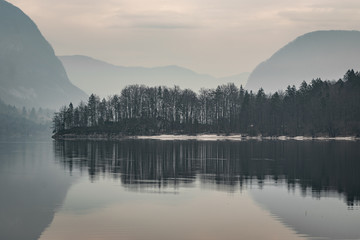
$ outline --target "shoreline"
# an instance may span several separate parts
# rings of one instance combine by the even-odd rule
[[[260,141],[265,140],[288,141],[288,140],[303,141],[356,141],[360,140],[360,137],[350,136],[328,137],[320,137],[298,136],[293,137],[287,136],[247,136],[239,134],[222,135],[214,134],[183,135],[164,134],[160,135],[144,136],[131,136],[115,135],[97,134],[85,135],[65,134],[65,135],[53,137],[56,140],[123,140],[130,139],[149,140],[172,141],[184,141],[188,140],[205,141],[239,141],[256,140]]]

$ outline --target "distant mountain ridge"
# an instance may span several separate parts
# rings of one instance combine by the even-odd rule
[[[310,81],[313,79],[320,78],[324,80],[337,80],[343,77],[344,73],[349,69],[360,70],[360,31],[346,31],[334,30],[332,31],[316,31],[305,34],[297,38],[279,50],[268,59],[257,66],[250,75],[247,83],[246,88],[252,90],[257,90],[261,87],[267,92],[274,92],[280,89],[284,90],[289,85],[294,85],[298,87],[302,81]]]
[[[149,86],[155,86],[162,85],[171,87],[177,85],[183,88],[189,88],[196,91],[202,88],[208,88],[213,87],[230,82],[234,82],[238,86],[246,84],[248,73],[241,74],[223,78],[216,78],[209,75],[197,73],[191,70],[174,65],[150,68],[140,67],[130,67],[118,66],[86,56],[78,55],[72,56],[59,56],[68,74],[71,81],[76,85],[88,93],[95,93],[105,97],[112,94],[119,94],[125,86],[133,84],[143,84]]]
[[[78,102],[82,99],[87,99],[87,95],[81,90],[73,85],[69,80],[62,64],[56,56],[51,46],[42,35],[34,22],[18,8],[3,0],[0,0],[0,95],[5,103],[18,106],[35,107],[43,107],[55,109],[69,101]]]

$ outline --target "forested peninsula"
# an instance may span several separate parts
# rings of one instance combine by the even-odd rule
[[[176,86],[171,88],[162,86],[156,87],[149,87],[141,85],[131,85],[124,88],[120,94],[101,99],[93,93],[89,98],[87,103],[82,102],[75,108],[72,103],[61,108],[53,117],[53,138],[61,138],[81,136],[100,136],[108,138],[117,138],[129,136],[171,134],[184,134],[188,135],[205,134],[220,134],[224,135],[239,134],[246,136],[302,136],[317,137],[360,136],[360,73],[349,69],[342,80],[334,81],[324,81],[320,79],[314,79],[309,83],[303,82],[298,89],[294,86],[288,86],[285,91],[279,91],[272,94],[265,94],[264,90],[260,89],[256,92],[248,91],[231,83],[219,86],[215,89],[201,89],[198,94],[189,89],[183,90]]]

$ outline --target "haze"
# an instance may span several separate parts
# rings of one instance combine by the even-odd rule
[[[260,0],[226,0],[222,1],[212,0],[185,0],[181,1],[159,0],[83,0],[73,1],[65,0],[61,1],[49,0],[10,0],[10,2],[20,8],[34,20],[44,35],[54,48],[57,55],[65,55],[82,54],[110,62],[117,65],[153,67],[173,64],[189,68],[197,72],[210,74],[218,77],[252,71],[257,64],[271,56],[275,51],[298,36],[310,31],[334,29],[351,30],[360,30],[360,2],[356,0],[339,1],[331,0],[320,0],[315,2],[310,0],[296,1],[274,0],[270,1]]]

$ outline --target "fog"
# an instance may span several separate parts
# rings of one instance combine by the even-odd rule
[[[237,1],[233,0],[220,1],[210,0],[185,1],[155,0],[117,1],[113,0],[95,1],[79,1],[31,0],[25,1],[11,0],[9,1],[19,7],[35,21],[44,35],[53,46],[57,55],[67,55],[80,54],[89,56],[118,65],[152,67],[170,65],[176,65],[192,69],[196,72],[220,77],[252,71],[260,62],[268,58],[277,50],[300,35],[311,31],[331,29],[360,30],[360,3],[355,0],[340,1],[328,0],[313,1],[309,0],[295,2],[282,0]]]

